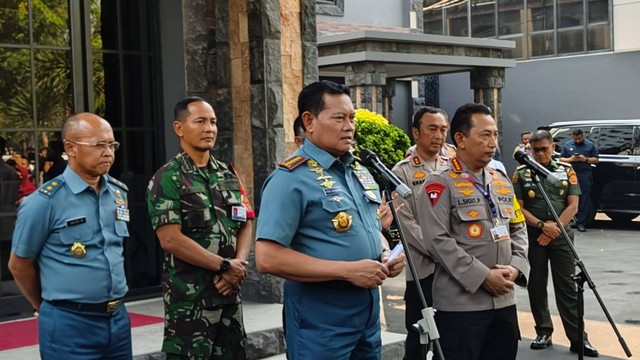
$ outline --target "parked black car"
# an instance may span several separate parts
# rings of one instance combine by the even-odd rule
[[[594,182],[592,188],[592,203],[587,220],[589,224],[594,220],[596,212],[603,212],[613,220],[619,222],[629,222],[640,214],[640,119],[633,120],[591,120],[560,122],[554,123],[544,128],[551,132],[558,147],[558,152],[571,137],[572,130],[582,129],[586,137],[597,145],[600,156],[600,162],[594,166]]]

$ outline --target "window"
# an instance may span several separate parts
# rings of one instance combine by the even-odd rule
[[[611,37],[611,17],[608,0],[471,0],[465,1],[423,0],[424,33],[454,36],[467,36],[483,38],[495,38],[516,41],[516,50],[509,51],[515,59],[523,59],[608,50],[612,48]]]
[[[606,155],[632,155],[638,147],[638,140],[637,133],[634,137],[634,126],[618,126],[616,127],[603,127],[594,129],[594,134],[593,139],[596,141],[599,153]]]
[[[336,16],[340,17],[344,16],[344,0],[316,0],[316,15]]]

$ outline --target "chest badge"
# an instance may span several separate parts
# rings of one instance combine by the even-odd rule
[[[534,198],[536,194],[533,190],[529,190],[527,194],[528,194],[529,198],[533,198],[532,199]]]
[[[86,250],[85,245],[80,242],[74,242],[70,250],[73,256],[77,258],[81,258],[85,256],[86,254]]]
[[[331,220],[336,231],[339,232],[345,232],[349,230],[351,228],[352,224],[352,216],[348,214],[345,212],[340,212]]]
[[[461,189],[463,190],[458,190],[458,192],[464,195],[469,196],[474,193],[474,189]]]
[[[467,230],[469,237],[473,238],[477,238],[481,236],[482,236],[483,230],[481,225],[477,223],[473,223],[468,226]]]

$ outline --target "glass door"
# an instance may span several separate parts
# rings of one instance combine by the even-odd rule
[[[0,177],[0,318],[19,316],[31,309],[18,290],[7,267],[18,201],[41,185],[50,166],[52,150],[61,139],[61,127],[66,118],[74,113],[85,111],[94,112],[108,120],[114,129],[116,140],[123,143],[110,174],[130,185],[129,202],[132,214],[129,226],[131,235],[125,245],[125,264],[131,294],[157,290],[160,282],[160,252],[147,218],[144,196],[147,181],[164,157],[164,149],[159,140],[162,135],[161,106],[157,91],[161,85],[158,68],[156,32],[158,15],[157,3],[149,0],[8,0],[0,2],[0,111],[0,149],[3,153],[0,174],[12,174]]]

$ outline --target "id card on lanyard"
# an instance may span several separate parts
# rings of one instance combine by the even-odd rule
[[[490,195],[489,186],[491,185],[487,184],[486,190],[471,176],[467,173],[463,173],[462,176],[471,182],[476,188],[483,196],[487,202],[490,208],[491,216],[494,225],[490,231],[492,238],[494,242],[498,242],[510,239],[509,230],[507,226],[503,224],[498,214],[498,211],[496,206]]]

